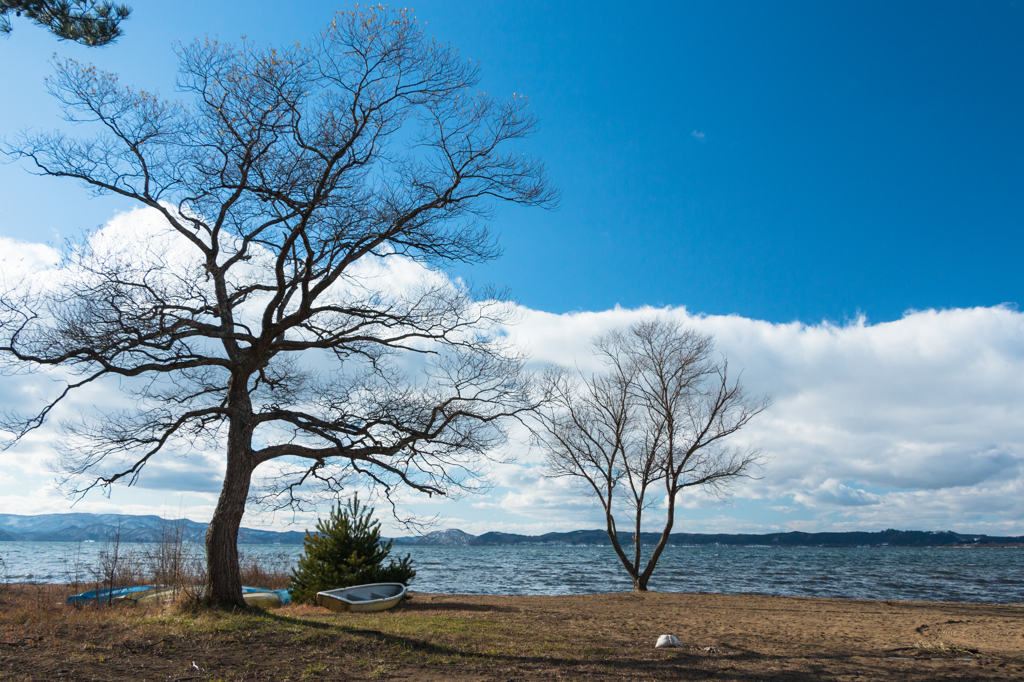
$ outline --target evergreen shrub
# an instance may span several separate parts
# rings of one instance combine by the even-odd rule
[[[318,520],[316,534],[307,533],[304,542],[304,551],[292,573],[290,592],[292,600],[298,603],[314,603],[317,592],[355,585],[385,582],[409,583],[416,575],[409,554],[397,562],[392,559],[385,567],[384,562],[390,554],[392,541],[381,542],[380,522],[373,519],[374,510],[360,504],[356,495],[343,506],[332,507],[329,518]]]

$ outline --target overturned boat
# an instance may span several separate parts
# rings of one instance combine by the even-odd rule
[[[201,595],[203,591],[200,586],[188,587],[161,585],[142,586],[92,591],[67,597],[66,603],[70,605],[83,605],[95,603],[108,603],[114,605],[153,605],[175,600],[183,594]],[[243,598],[248,605],[266,608],[276,607],[290,603],[290,591],[286,589],[274,590],[259,587],[243,586]]]
[[[100,603],[113,603],[128,600],[138,600],[141,596],[173,588],[165,585],[146,585],[140,586],[94,590],[66,597],[66,604],[78,606]]]
[[[359,585],[318,592],[316,598],[316,604],[338,612],[369,612],[386,610],[394,607],[402,600],[406,593],[406,586],[400,583],[373,583],[375,584]]]
[[[273,608],[290,603],[290,592],[286,589],[274,590],[259,587],[243,586],[242,590],[245,603],[250,606],[257,606],[263,608]],[[137,595],[126,595],[124,599],[129,599],[140,605],[147,605],[161,603],[174,600],[184,592],[183,588],[167,588],[167,589],[149,592]],[[187,590],[195,595],[202,596],[203,590],[199,587],[194,587]]]

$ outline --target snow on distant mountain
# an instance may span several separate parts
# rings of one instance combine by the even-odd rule
[[[420,545],[443,546],[464,546],[476,544],[476,536],[466,533],[458,529],[450,529],[431,532],[414,540],[413,544]]]

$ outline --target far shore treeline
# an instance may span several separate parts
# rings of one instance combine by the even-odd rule
[[[168,536],[169,528],[180,528],[182,539],[191,542],[203,542],[207,525],[185,519],[169,520],[153,515],[140,516],[108,514],[68,513],[64,514],[27,515],[0,514],[0,541],[71,542],[92,541],[159,542]],[[826,532],[816,533],[794,532],[763,534],[723,534],[673,533],[668,540],[671,545],[725,545],[729,546],[822,547],[1024,547],[1024,536],[994,536],[943,531],[887,530],[875,532]],[[547,533],[535,536],[495,532],[475,536],[456,529],[431,532],[423,536],[391,538],[396,544],[430,546],[570,545],[609,545],[609,540],[605,529]],[[266,544],[301,545],[306,533],[295,531],[280,532],[247,528],[240,528],[239,544]],[[656,544],[659,533],[641,533],[644,544]]]

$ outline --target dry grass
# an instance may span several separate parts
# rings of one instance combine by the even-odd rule
[[[403,679],[432,681],[473,680],[681,680],[700,679],[804,681],[816,680],[901,679],[917,681],[940,679],[1017,680],[1024,677],[1024,611],[1021,607],[960,604],[892,603],[713,595],[617,594],[570,597],[482,597],[420,594],[392,611],[374,614],[337,614],[302,604],[272,610],[188,611],[169,606],[151,608],[65,608],[66,586],[12,585],[0,595],[0,680],[366,680]],[[683,640],[683,649],[655,650],[653,640],[668,631]]]
[[[290,586],[292,559],[283,554],[276,557],[252,557],[241,554],[240,559],[240,565],[242,585],[265,587],[271,589],[284,589]]]

